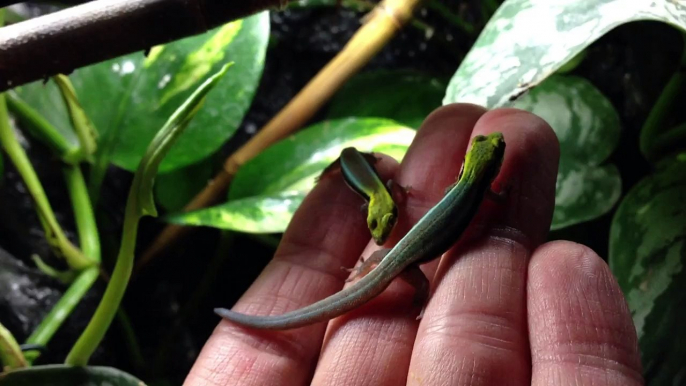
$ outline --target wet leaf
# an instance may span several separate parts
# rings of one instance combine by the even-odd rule
[[[464,102],[477,104],[490,108],[503,106],[529,88],[541,82],[596,40],[618,25],[637,20],[653,20],[665,22],[686,29],[686,2],[663,0],[603,0],[589,1],[567,0],[506,0],[492,17],[450,81],[442,103]]]
[[[412,71],[384,71],[365,72],[349,80],[336,94],[331,102],[328,117],[332,119],[347,117],[376,117],[392,119],[413,128],[418,128],[429,113],[441,106],[441,100],[446,85],[443,80]]]
[[[611,164],[602,164],[614,150],[619,140],[620,126],[618,115],[609,101],[589,82],[579,77],[556,75],[551,77],[514,103],[513,106],[534,113],[547,121],[556,133],[560,144],[560,162],[556,185],[555,209],[551,229],[557,229],[597,218],[611,210],[621,195],[621,181],[617,168]]]
[[[315,186],[315,180],[324,168],[336,159],[344,147],[354,146],[363,151],[373,151],[382,152],[401,160],[416,132],[393,121],[375,118],[350,118],[323,122],[312,126],[272,146],[244,165],[237,174],[233,182],[229,193],[230,201],[225,204],[194,212],[169,217],[170,221],[181,224],[209,226],[240,231],[266,233],[283,232],[302,199]]]
[[[231,74],[213,94],[160,166],[160,172],[167,172],[199,161],[213,153],[235,132],[250,104],[262,73],[269,32],[269,19],[267,11],[247,18],[229,23],[206,33],[152,48],[146,58],[141,52],[135,53],[79,69],[69,76],[84,109],[100,134],[101,141],[97,157],[111,158],[112,162],[131,171],[135,170],[147,147],[157,131],[180,104],[204,81],[229,61],[236,62]],[[44,86],[40,81],[15,89],[21,97],[41,113],[73,142],[77,143],[69,122],[69,118],[59,92],[52,82]]]
[[[648,385],[662,385],[681,384],[684,379],[683,359],[686,354],[686,333],[682,327],[686,322],[686,210],[686,153],[676,157],[662,169],[641,181],[631,189],[622,201],[613,219],[610,236],[609,263],[626,297],[637,331],[642,355],[645,379]]]

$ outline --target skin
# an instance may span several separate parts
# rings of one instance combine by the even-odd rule
[[[373,165],[378,161],[373,154],[360,152],[352,146],[342,150],[340,157],[322,172],[322,176],[328,176],[340,170],[346,184],[366,201],[365,208],[367,212],[367,224],[373,239],[377,245],[383,245],[393,229],[397,221],[397,207],[392,195],[390,188],[383,183]],[[389,186],[395,187],[390,179]]]
[[[222,320],[198,357],[184,385],[434,385],[642,385],[635,330],[626,304],[609,268],[591,249],[564,240],[544,244],[552,215],[559,150],[556,137],[547,124],[535,115],[516,110],[501,109],[488,112],[471,104],[445,105],[427,118],[399,167],[387,158],[375,165],[382,176],[413,187],[389,243],[394,243],[439,200],[457,174],[470,137],[495,131],[503,132],[507,141],[505,160],[494,186],[507,181],[509,188],[506,202],[498,205],[486,199],[468,232],[480,236],[462,241],[439,260],[421,267],[432,283],[432,297],[420,322],[409,311],[413,289],[398,280],[390,285],[382,294],[358,309],[330,321],[288,331],[262,331],[243,328]],[[338,179],[324,179],[300,206],[272,261],[233,309],[251,314],[277,314],[300,308],[341,289],[347,276],[339,267],[352,265],[367,246],[367,254],[378,247],[369,243],[369,231],[357,212],[359,198]]]
[[[417,304],[423,304],[428,292],[428,281],[418,268],[418,264],[432,260],[440,256],[457,241],[473,218],[481,202],[490,188],[491,183],[498,173],[503,160],[505,149],[505,142],[502,133],[496,132],[486,136],[478,135],[473,138],[471,148],[466,154],[463,169],[457,182],[449,188],[444,198],[423,217],[396,245],[393,249],[378,251],[362,264],[356,275],[362,277],[358,282],[338,293],[301,309],[278,316],[251,316],[220,308],[214,311],[222,317],[240,325],[261,329],[290,329],[329,320],[364,304],[382,292],[398,276],[405,275],[406,280],[417,287],[418,297]]]

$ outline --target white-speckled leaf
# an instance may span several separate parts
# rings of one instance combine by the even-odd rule
[[[686,152],[676,157],[663,169],[644,179],[629,191],[622,201],[613,219],[610,236],[609,253],[609,264],[625,295],[637,330],[647,385],[682,385],[686,375],[683,359],[686,355],[686,331],[682,328],[686,321],[686,219]]]
[[[237,174],[233,182],[229,193],[230,201],[225,204],[194,212],[170,216],[168,220],[176,223],[188,225],[200,225],[246,232],[261,233],[284,232],[293,214],[307,193],[314,187],[316,178],[321,174],[322,170],[337,158],[343,148],[353,146],[364,152],[375,151],[384,153],[401,160],[415,135],[415,130],[403,126],[393,121],[375,118],[351,118],[321,122],[275,144],[244,165]]]
[[[615,205],[621,194],[621,181],[617,168],[613,165],[601,165],[614,150],[618,142],[620,133],[619,117],[609,101],[591,84],[582,78],[572,76],[554,75],[515,102],[512,106],[532,112],[546,120],[554,130],[560,142],[560,161],[556,187],[555,211],[551,228],[557,229],[593,219],[605,214]]]
[[[465,102],[474,103],[491,108],[503,106],[530,87],[541,82],[590,44],[618,25],[637,20],[653,20],[662,21],[686,29],[686,2],[670,0],[506,0],[490,20],[451,80],[442,103]]]

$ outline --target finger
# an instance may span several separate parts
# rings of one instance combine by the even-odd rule
[[[528,307],[530,338],[532,358],[532,385],[564,385],[575,384],[594,385],[598,384],[623,386],[642,385],[641,368],[636,333],[629,311],[619,286],[605,263],[590,248],[570,242],[551,242],[539,248],[533,255],[529,266],[528,283]]]
[[[477,238],[462,240],[446,254],[436,275],[436,288],[420,325],[409,371],[417,381],[409,384],[464,385],[528,385],[530,380],[530,357],[527,333],[525,298],[527,262],[532,250],[544,240],[552,217],[557,164],[559,156],[557,138],[545,121],[529,113],[511,109],[500,109],[485,114],[476,125],[473,135],[499,131],[503,133],[506,143],[505,159],[495,184],[509,186],[507,201],[503,204],[483,202],[480,212],[490,215],[475,218],[470,227],[481,231]]]
[[[331,322],[314,379],[313,384],[370,385],[397,385],[405,383],[417,324],[416,317],[419,310],[411,304],[415,290],[404,283],[396,281],[387,290],[367,304]],[[403,186],[411,186],[412,190],[400,212],[399,220],[388,244],[393,244],[441,198],[446,187],[454,182],[459,172],[469,136],[476,122],[485,110],[477,106],[461,104],[442,107],[431,114],[425,121],[404,158],[395,180]]]
[[[360,210],[363,200],[347,187],[340,176],[322,179],[297,210],[283,237],[275,256],[251,287],[237,303],[233,309],[239,312],[256,315],[281,314],[310,304],[340,290],[347,275],[340,267],[352,267],[371,238],[363,215]],[[186,385],[202,384],[231,385],[237,384],[248,385],[282,384],[295,385],[308,383],[312,373],[321,345],[325,324],[288,331],[265,332],[247,329],[233,325],[227,321],[222,321],[207,342],[186,380]],[[389,177],[398,168],[395,161],[385,158],[376,165],[382,175]]]

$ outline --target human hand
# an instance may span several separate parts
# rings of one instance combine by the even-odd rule
[[[636,334],[625,300],[607,265],[591,249],[569,242],[544,243],[552,216],[559,151],[556,136],[543,120],[523,111],[504,109],[489,112],[472,105],[457,104],[441,107],[427,118],[400,166],[387,157],[376,165],[385,179],[392,177],[403,186],[413,186],[388,244],[393,244],[434,205],[457,176],[471,135],[502,131],[507,145],[504,163],[495,184],[509,187],[507,199],[503,204],[485,203],[470,229],[478,236],[463,240],[440,259],[421,267],[432,283],[432,294],[422,320],[416,321],[416,309],[411,307],[413,288],[396,279],[384,293],[363,306],[329,322],[287,331],[253,331],[222,320],[204,347],[184,385],[500,385],[642,385]],[[339,267],[352,267],[366,246],[365,255],[377,248],[370,239],[358,197],[344,185],[343,179],[323,179],[298,209],[273,259],[233,309],[246,314],[279,314],[308,305],[340,290],[347,276]]]

